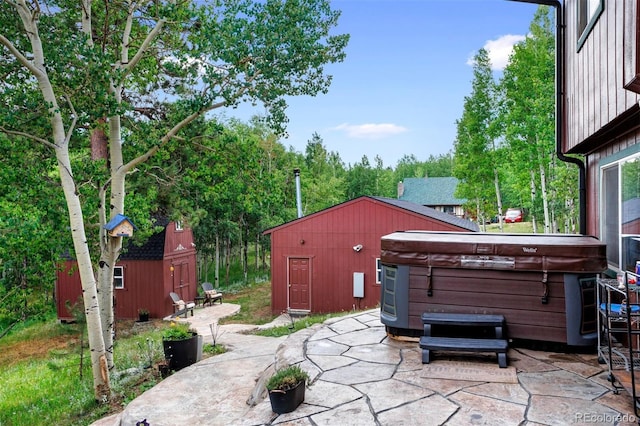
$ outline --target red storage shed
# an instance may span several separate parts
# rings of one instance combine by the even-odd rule
[[[476,223],[406,201],[376,197],[363,196],[270,229],[263,233],[271,236],[272,312],[326,313],[374,307],[379,304],[381,288],[380,240],[383,235],[399,230],[424,230],[462,232],[479,231]]]
[[[173,291],[180,295],[184,300],[193,301],[197,293],[198,282],[196,264],[196,250],[191,229],[183,226],[178,222],[164,222],[164,230],[151,236],[147,242],[141,246],[130,244],[120,257],[115,267],[114,275],[115,315],[117,319],[134,319],[138,317],[138,309],[148,309],[151,318],[160,318],[173,314],[174,308],[169,293]],[[59,320],[72,320],[73,318],[66,306],[67,302],[74,303],[81,299],[81,284],[75,260],[67,260],[57,275],[56,290],[56,306]]]

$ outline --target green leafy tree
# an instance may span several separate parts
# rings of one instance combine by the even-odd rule
[[[376,171],[372,168],[367,156],[363,155],[362,159],[349,167],[347,171],[347,177],[346,193],[347,199],[353,199],[365,195],[369,196],[376,195],[377,186]]]
[[[382,158],[377,154],[374,158],[375,165],[374,172],[375,186],[374,191],[371,195],[392,198],[397,195],[397,185],[394,181],[394,170],[390,167],[385,167]]]
[[[394,186],[399,182],[407,178],[436,177],[449,177],[453,176],[453,153],[448,153],[435,156],[431,154],[428,159],[424,161],[420,161],[412,154],[403,156],[396,164],[393,174]],[[393,190],[397,193],[397,187]]]
[[[345,201],[344,189],[345,183],[345,176],[344,166],[337,152],[328,152],[319,133],[313,133],[312,139],[308,141],[305,149],[304,164],[300,167],[301,173],[302,202],[304,214],[313,213],[339,203]]]
[[[327,91],[331,80],[324,72],[324,64],[342,61],[349,36],[329,34],[339,16],[327,0],[216,0],[204,3],[166,1],[144,2],[28,2],[24,0],[0,1],[0,72],[3,76],[0,94],[3,104],[0,114],[0,132],[25,138],[47,147],[55,158],[68,213],[74,252],[81,278],[96,400],[106,402],[111,396],[109,372],[113,367],[113,330],[112,283],[113,267],[123,246],[121,237],[109,237],[102,226],[115,215],[125,213],[126,177],[161,150],[182,137],[182,131],[205,114],[222,107],[235,106],[243,102],[263,103],[268,111],[267,120],[277,129],[285,122],[286,96],[313,95]],[[103,134],[108,158],[104,163],[106,180],[100,182],[94,200],[98,200],[98,215],[87,215],[73,161],[75,150],[87,148],[91,134]],[[100,254],[95,277],[87,230],[99,229]]]
[[[0,337],[20,321],[41,315],[50,309],[53,296],[57,257],[67,242],[64,217],[64,201],[59,192],[58,183],[53,173],[54,165],[43,146],[30,146],[21,138],[10,139],[0,134],[0,181],[3,192],[0,201],[0,278]]]
[[[552,228],[549,197],[549,180],[553,175],[562,180],[564,174],[551,169],[557,166],[555,159],[554,95],[555,41],[550,8],[541,5],[536,12],[530,27],[530,35],[522,42],[516,45],[500,84],[504,100],[503,115],[501,119],[504,125],[505,140],[508,146],[507,164],[512,166],[510,172],[517,198],[523,200],[523,206],[528,208],[535,227],[537,218],[542,212],[545,233],[550,232]]]
[[[396,164],[394,172],[395,176],[395,180],[399,182],[404,180],[406,178],[411,178],[426,177],[427,173],[423,162],[420,162],[414,154],[406,154],[400,158]]]
[[[469,199],[478,219],[484,224],[487,217],[491,199],[495,200],[499,216],[502,216],[502,202],[500,187],[497,157],[496,131],[497,99],[490,61],[486,50],[481,48],[474,57],[474,77],[472,83],[472,92],[470,96],[465,97],[462,118],[457,121],[457,134],[454,146],[454,174],[461,180],[457,191],[459,197]]]
[[[453,153],[447,153],[436,156],[430,155],[428,159],[424,162],[424,166],[426,171],[426,177],[448,177],[453,176]]]

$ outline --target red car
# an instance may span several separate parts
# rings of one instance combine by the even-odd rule
[[[506,213],[504,217],[504,221],[505,223],[509,223],[522,222],[523,220],[523,213],[521,209],[512,208],[508,208]]]

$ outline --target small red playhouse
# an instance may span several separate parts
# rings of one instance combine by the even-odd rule
[[[374,307],[379,304],[381,289],[381,237],[391,232],[405,230],[421,230],[461,232],[478,231],[477,223],[410,202],[387,198],[363,196],[267,230],[263,233],[271,236],[272,312],[327,313]]]
[[[126,250],[121,255],[114,269],[114,281],[115,315],[117,319],[137,319],[139,308],[148,310],[151,318],[162,318],[174,312],[173,302],[168,294],[172,291],[180,295],[184,300],[193,301],[197,293],[198,282],[196,264],[196,251],[191,228],[182,227],[180,222],[170,222],[164,221],[164,230],[152,236],[143,246],[128,245]],[[68,302],[73,304],[79,300],[82,294],[80,280],[75,260],[65,260],[62,270],[57,273],[56,292],[57,315],[59,320],[72,320],[73,318],[66,306]]]

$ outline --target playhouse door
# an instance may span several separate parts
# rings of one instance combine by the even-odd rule
[[[289,309],[294,310],[303,310],[310,311],[310,258],[289,258],[288,273],[288,291]]]

